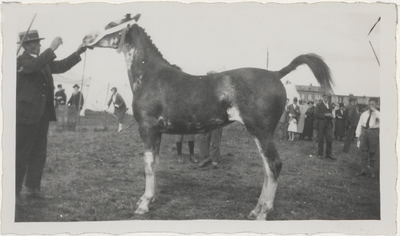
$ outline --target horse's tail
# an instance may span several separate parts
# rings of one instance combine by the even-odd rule
[[[333,79],[332,79],[330,70],[326,63],[323,61],[321,57],[315,54],[305,54],[297,57],[287,66],[283,68],[279,71],[281,78],[285,76],[302,64],[307,64],[313,73],[316,78],[318,82],[325,90],[326,91],[332,91],[332,85],[334,85]]]

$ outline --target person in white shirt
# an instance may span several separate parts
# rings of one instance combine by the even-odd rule
[[[375,154],[379,147],[379,138],[380,116],[380,111],[376,108],[378,104],[378,100],[375,98],[371,98],[369,101],[369,109],[361,114],[356,131],[357,144],[362,152],[362,166],[361,171],[356,176],[363,176],[367,174],[367,169],[371,176],[374,179]],[[367,164],[369,159],[369,165]]]

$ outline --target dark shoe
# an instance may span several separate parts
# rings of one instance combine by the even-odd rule
[[[38,193],[28,193],[27,195],[27,199],[31,199],[44,200],[48,198],[40,192],[36,192]]]
[[[338,159],[330,155],[325,157],[332,160],[334,160]]]
[[[209,157],[199,162],[197,166],[199,167],[203,167],[207,164],[211,162],[211,157]]]
[[[178,155],[178,162],[182,164],[183,162],[184,164],[184,160],[182,155]]]
[[[34,189],[28,188],[28,190],[26,198],[28,199],[32,199],[45,200],[47,198],[40,190],[36,189]]]
[[[189,157],[189,161],[194,162],[192,163],[197,163],[198,161],[194,155],[190,155]]]

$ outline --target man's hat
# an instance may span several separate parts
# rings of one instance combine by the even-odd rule
[[[312,104],[313,106],[314,102],[312,101],[308,101],[307,104]]]
[[[58,84],[57,87],[58,88],[62,88],[62,84]]]
[[[24,32],[19,33],[20,42],[17,43],[21,43],[26,33],[26,36],[23,42],[27,42],[39,40],[43,40],[45,38],[40,38],[37,30],[30,30],[29,32],[28,30],[28,34],[26,31]]]
[[[331,97],[331,94],[327,92],[328,93],[324,93],[323,96],[324,97]]]
[[[353,96],[349,96],[348,101],[349,102],[356,101],[357,99]]]
[[[75,88],[76,86],[79,90],[80,86],[79,88],[78,84],[76,84],[72,87]]]

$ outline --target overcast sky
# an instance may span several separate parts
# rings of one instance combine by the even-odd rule
[[[76,49],[86,34],[96,29],[102,28],[111,21],[119,20],[127,13],[134,15],[141,12],[141,17],[138,23],[152,38],[154,43],[168,61],[181,67],[185,72],[197,75],[212,71],[220,71],[244,67],[266,68],[267,48],[269,52],[269,70],[279,70],[290,63],[296,56],[307,53],[315,53],[321,56],[331,69],[336,85],[333,90],[337,94],[349,94],[373,96],[380,96],[379,87],[379,67],[369,43],[373,45],[380,59],[380,22],[370,35],[366,36],[381,14],[370,4],[347,4],[333,3],[311,4],[270,4],[248,3],[222,4],[132,3],[122,5],[100,4],[84,4],[74,5],[60,4],[47,6],[43,5],[32,5],[20,6],[17,17],[18,21],[15,36],[17,41],[17,32],[25,31],[32,19],[33,15],[38,13],[31,29],[37,29],[41,37],[46,37],[42,42],[42,51],[46,50],[55,36],[62,36],[64,44],[56,51],[59,60],[66,57]],[[121,87],[128,82],[126,67],[123,56],[112,49],[102,49],[87,50],[85,76],[91,76],[97,85],[97,90],[108,85]],[[283,79],[299,85],[318,84],[308,67],[301,66]],[[68,75],[81,79],[84,63],[80,62]],[[103,103],[104,97],[101,91],[90,91],[91,95],[100,96]],[[127,99],[132,99],[129,90],[126,94]]]

